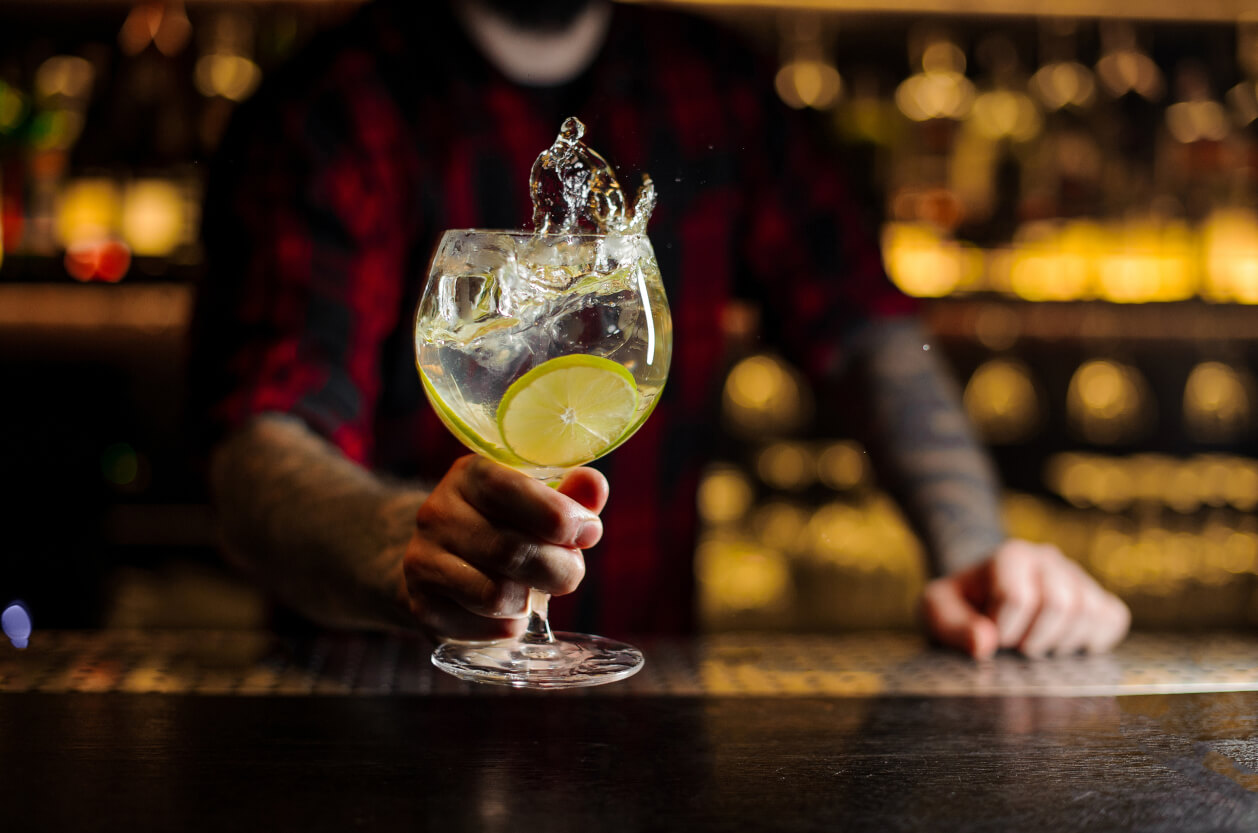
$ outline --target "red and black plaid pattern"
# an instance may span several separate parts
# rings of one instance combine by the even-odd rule
[[[527,185],[530,166],[569,114],[587,123],[587,141],[615,165],[630,189],[645,170],[656,182],[660,203],[650,229],[672,308],[676,341],[669,382],[654,415],[629,443],[600,463],[612,486],[603,542],[587,555],[587,579],[575,596],[553,602],[556,624],[619,634],[684,631],[692,626],[695,493],[701,466],[714,444],[714,405],[727,353],[720,323],[730,301],[749,297],[763,309],[765,327],[787,355],[817,377],[836,367],[844,335],[870,318],[907,313],[911,304],[886,280],[875,241],[835,164],[798,115],[778,105],[758,60],[717,29],[695,18],[616,6],[609,40],[593,67],[562,89],[514,85],[485,63],[448,14],[404,0],[367,6],[349,25],[320,39],[239,111],[211,173],[204,228],[210,268],[199,295],[193,356],[194,396],[213,438],[260,411],[295,413],[354,459],[392,474],[435,480],[463,450],[428,410],[414,368],[411,322],[432,248],[443,229],[465,227],[521,227],[532,217]]]

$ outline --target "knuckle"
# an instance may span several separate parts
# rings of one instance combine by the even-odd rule
[[[578,553],[573,552],[563,569],[558,571],[552,586],[551,592],[556,595],[563,595],[575,591],[583,579],[585,574],[584,558]]]
[[[1050,582],[1043,588],[1041,604],[1043,608],[1057,613],[1071,613],[1078,607],[1078,594],[1070,587],[1061,582]]]
[[[1017,583],[999,585],[993,589],[992,596],[997,605],[1003,608],[1013,610],[1022,610],[1034,606],[1038,601],[1036,594],[1025,584]]]
[[[494,548],[499,555],[503,572],[512,577],[523,578],[532,574],[535,570],[541,554],[539,544],[514,532],[500,532]]]

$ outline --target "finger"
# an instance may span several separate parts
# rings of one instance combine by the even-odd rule
[[[1083,650],[1097,629],[1103,625],[1101,621],[1103,601],[1100,592],[1086,588],[1081,594],[1078,608],[1065,627],[1052,650],[1055,656],[1066,656],[1076,654]]]
[[[1035,547],[1023,542],[1009,542],[999,550],[989,563],[989,579],[987,615],[996,623],[999,647],[1016,648],[1023,641],[1034,616],[1041,604],[1036,562],[1040,556]]]
[[[954,576],[933,580],[927,587],[922,596],[922,615],[928,632],[943,644],[963,651],[976,659],[984,659],[993,655],[998,647],[996,625],[974,608],[965,598],[962,581]]]
[[[1080,587],[1079,606],[1069,625],[1059,640],[1054,652],[1059,655],[1073,654],[1087,649],[1099,632],[1106,635],[1110,634],[1117,620],[1110,600],[1114,598],[1107,592],[1080,565],[1064,556],[1060,556],[1064,565],[1076,575]]]
[[[479,616],[454,602],[439,596],[418,598],[417,602],[420,622],[429,633],[439,639],[453,639],[471,641],[490,641],[513,638],[522,635],[526,627],[526,618],[495,618]]]
[[[526,475],[475,455],[459,459],[451,470],[455,475],[454,482],[464,500],[496,525],[513,528],[549,543],[565,546],[578,546],[578,541],[587,540],[595,533],[585,530],[588,524],[597,524],[601,535],[601,525],[596,514],[575,500]],[[582,486],[588,475],[581,475],[575,485]]]
[[[494,580],[509,580],[533,587],[553,595],[562,595],[574,591],[584,576],[585,566],[580,550],[548,543],[502,523],[490,520],[463,498],[461,490],[448,488],[444,480],[421,507],[416,520],[418,536],[434,548],[423,552],[432,556],[445,552],[461,558]]]
[[[1089,653],[1105,653],[1112,649],[1127,635],[1131,620],[1130,609],[1117,597],[1107,592],[1103,596],[1102,610],[1097,620],[1097,627],[1094,628],[1084,646]]]
[[[527,584],[507,579],[493,578],[465,559],[446,551],[425,552],[421,557],[403,559],[403,569],[408,591],[412,597],[429,600],[446,599],[479,616],[491,618],[520,618],[526,615],[529,588]]]
[[[597,470],[589,467],[580,467],[567,473],[557,488],[558,492],[569,497],[594,513],[600,513],[605,506],[609,496],[609,486],[605,476]]]
[[[1018,647],[1021,652],[1032,657],[1041,657],[1057,649],[1069,628],[1080,607],[1082,590],[1078,575],[1053,559],[1044,559],[1038,576],[1040,605],[1027,629],[1026,634]]]

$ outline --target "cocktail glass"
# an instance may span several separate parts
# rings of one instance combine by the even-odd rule
[[[654,252],[645,233],[555,233],[469,229],[445,231],[434,253],[414,324],[417,366],[428,400],[447,428],[472,451],[555,486],[570,469],[601,457],[629,439],[654,408],[667,376],[672,346],[672,323]],[[547,617],[548,595],[534,589],[530,593],[527,630],[521,638],[491,642],[446,641],[432,654],[435,666],[463,679],[524,688],[556,688],[595,685],[629,677],[643,666],[642,653],[628,644],[592,635],[551,631]]]

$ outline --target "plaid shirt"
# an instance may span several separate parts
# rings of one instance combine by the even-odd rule
[[[527,179],[536,154],[550,145],[564,116],[577,115],[587,124],[586,141],[614,164],[631,191],[640,171],[653,175],[660,199],[650,229],[674,317],[675,347],[669,382],[654,415],[627,444],[599,463],[612,485],[603,541],[587,554],[587,576],[579,591],[552,604],[555,624],[617,634],[684,631],[693,626],[695,495],[702,464],[713,447],[715,406],[727,356],[721,314],[735,298],[755,299],[768,337],[804,369],[819,376],[836,367],[844,335],[870,318],[906,313],[911,305],[886,279],[871,231],[833,163],[798,116],[778,104],[761,63],[710,24],[683,15],[616,6],[608,40],[593,66],[574,82],[555,89],[514,85],[485,62],[447,12],[405,0],[366,6],[347,26],[318,40],[238,112],[210,179],[204,233],[211,268],[199,294],[193,369],[199,409],[218,435],[263,410],[296,414],[353,459],[382,471],[435,481],[464,450],[430,413],[415,372],[411,324],[432,248],[443,229],[464,227],[519,228],[532,216]]]

